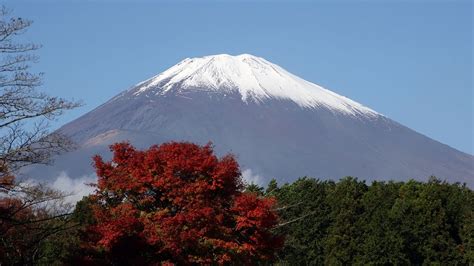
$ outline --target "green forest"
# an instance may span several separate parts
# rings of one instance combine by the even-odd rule
[[[474,192],[465,186],[443,182],[433,177],[427,182],[410,181],[406,182],[374,182],[368,185],[363,181],[347,176],[338,182],[320,180],[311,178],[302,178],[292,183],[279,187],[273,180],[266,190],[256,187],[251,188],[264,196],[275,196],[281,209],[279,212],[282,220],[288,223],[277,230],[286,236],[284,247],[278,254],[280,262],[287,265],[329,265],[468,265],[474,263]]]

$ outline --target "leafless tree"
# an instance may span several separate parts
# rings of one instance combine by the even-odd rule
[[[41,47],[37,44],[17,42],[17,37],[23,34],[30,26],[32,22],[28,20],[11,16],[9,11],[4,7],[0,7],[0,164],[8,166],[9,171],[15,171],[26,165],[49,162],[53,155],[71,148],[71,142],[59,133],[49,133],[49,121],[53,120],[59,116],[65,111],[79,106],[79,102],[73,102],[57,97],[53,97],[41,92],[39,88],[42,84],[42,73],[36,73],[31,70],[31,64],[37,62],[38,58],[32,53]]]
[[[39,184],[23,184],[15,180],[13,173],[26,165],[48,163],[54,155],[72,148],[72,142],[60,134],[49,132],[50,126],[49,122],[55,119],[65,111],[79,106],[78,102],[70,101],[57,97],[50,96],[40,91],[43,74],[33,72],[31,66],[39,60],[33,53],[41,47],[35,44],[18,41],[20,35],[24,34],[33,22],[14,16],[4,7],[0,7],[0,265],[4,262],[15,264],[33,263],[42,241],[50,236],[73,226],[67,217],[70,213],[72,207],[64,203],[64,194]]]

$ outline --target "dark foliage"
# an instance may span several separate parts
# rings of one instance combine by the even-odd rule
[[[286,184],[279,188],[272,181],[266,193],[277,198],[280,217],[285,221],[277,230],[286,235],[286,243],[279,255],[281,262],[293,265],[348,265],[353,264],[364,265],[368,264],[381,265],[418,265],[427,264],[450,265],[468,265],[474,263],[473,251],[474,197],[473,191],[462,185],[443,182],[433,177],[426,183],[414,181],[402,182],[374,182],[370,185],[351,177],[347,177],[336,183],[314,179],[303,178],[291,184]]]

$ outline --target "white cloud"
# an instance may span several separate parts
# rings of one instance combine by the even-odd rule
[[[88,184],[97,182],[97,178],[95,174],[86,175],[78,178],[72,178],[68,176],[66,172],[62,171],[56,179],[51,185],[52,188],[63,192],[71,196],[66,197],[66,202],[75,203],[83,198],[82,197],[93,193],[95,188],[89,185]]]
[[[242,177],[246,183],[250,184],[252,183],[256,184],[260,186],[264,186],[264,180],[265,180],[263,176],[256,174],[255,175],[251,169],[246,169],[242,171]]]

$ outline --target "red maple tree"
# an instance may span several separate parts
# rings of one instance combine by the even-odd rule
[[[282,238],[271,233],[271,229],[278,223],[278,217],[272,209],[275,203],[274,199],[259,197],[255,194],[244,193],[239,166],[233,156],[229,155],[219,159],[214,154],[211,145],[201,146],[190,143],[170,142],[141,151],[126,143],[112,144],[113,157],[111,161],[105,163],[100,156],[93,157],[98,177],[97,191],[92,197],[92,208],[97,223],[90,228],[95,237],[95,246],[103,249],[114,259],[136,263],[219,264],[237,263],[242,264],[251,264],[261,261],[270,261],[274,259],[274,254],[282,244]]]

